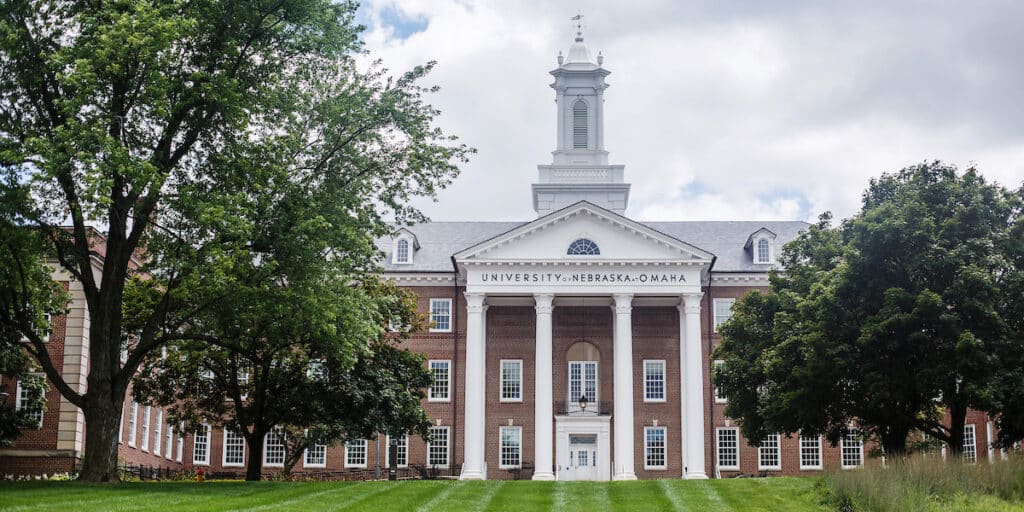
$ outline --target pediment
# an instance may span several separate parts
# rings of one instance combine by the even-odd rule
[[[483,262],[547,262],[596,264],[622,262],[653,262],[702,264],[712,262],[713,255],[699,248],[588,202],[581,201],[459,252],[454,257],[458,263]],[[580,240],[588,240],[595,243],[601,254],[568,254],[569,246]]]

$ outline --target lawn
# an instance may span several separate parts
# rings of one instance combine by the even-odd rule
[[[133,483],[114,486],[90,485],[67,482],[0,483],[0,511],[86,511],[145,510],[167,512],[213,510],[297,510],[310,511],[361,510],[384,511],[521,511],[540,510],[579,511],[608,510],[623,511],[681,510],[714,512],[723,511],[781,511],[794,512],[827,510],[819,504],[820,494],[814,489],[815,479],[774,478],[695,481],[672,480],[606,483],[584,482],[465,482],[431,481],[337,483],[210,482],[206,483]]]

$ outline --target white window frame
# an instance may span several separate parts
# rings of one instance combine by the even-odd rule
[[[44,343],[49,343],[52,331],[52,316],[48,313],[44,313],[44,330],[40,340]]]
[[[782,452],[781,448],[782,438],[778,432],[774,434],[769,434],[759,445],[757,449],[758,459],[758,470],[777,471],[782,470]],[[777,464],[764,464],[764,456],[771,447],[766,448],[763,441],[774,441],[774,457]]]
[[[139,406],[138,402],[131,400],[128,438],[127,445],[135,448],[137,439],[138,416]]]
[[[514,469],[521,468],[523,459],[522,454],[523,443],[521,426],[501,426],[499,429],[499,450],[498,454],[499,462],[499,469]],[[517,440],[516,445],[514,449],[518,463],[512,464],[506,464],[504,455],[506,450],[505,437],[505,432],[514,432]]]
[[[393,264],[404,265],[411,265],[413,262],[413,253],[414,245],[412,240],[406,236],[402,236],[395,239],[392,262]],[[404,261],[400,256],[401,254],[400,249],[403,241],[406,245],[406,252]]]
[[[244,467],[246,460],[246,452],[247,448],[245,438],[239,433],[235,433],[228,428],[223,429],[222,460],[222,467]],[[241,440],[241,453],[240,462],[228,462],[229,445],[228,440],[229,435],[234,436]]]
[[[452,379],[451,360],[434,359],[428,361],[428,366],[432,379],[431,385],[428,389],[428,402],[450,402],[452,393]],[[435,363],[444,365],[447,370],[447,376],[445,386],[446,391],[444,397],[434,397],[434,365]]]
[[[181,463],[183,462],[184,446],[184,441],[185,439],[182,433],[182,429],[180,425],[178,429],[176,429],[178,433],[177,438],[177,449],[175,458],[176,462]]]
[[[842,469],[853,469],[863,467],[864,463],[864,444],[863,439],[860,439],[860,434],[859,430],[855,430],[842,435],[840,446],[840,461]],[[845,453],[846,454],[848,441],[852,443],[851,436],[856,436],[859,447],[859,463],[855,465],[847,465]]]
[[[123,443],[124,427],[126,413],[124,408],[125,404],[123,402],[122,407],[122,413],[120,416],[119,425],[118,442],[119,444]]]
[[[327,460],[327,445],[323,444],[314,443],[311,447],[304,450],[303,461],[303,468],[325,468]],[[318,452],[322,453],[322,462],[311,462],[311,455],[314,452]]]
[[[169,423],[165,424],[166,429],[165,452],[165,458],[168,460],[172,460],[173,456],[173,452],[174,432],[173,427]]]
[[[963,447],[962,457],[964,462],[968,464],[976,464],[978,460],[977,447],[977,430],[975,424],[965,424],[964,428]]]
[[[668,443],[667,432],[667,428],[662,426],[652,426],[644,428],[644,448],[643,457],[645,470],[667,470],[668,455],[667,450]],[[663,464],[659,465],[653,465],[649,464],[648,452],[654,448],[659,448],[651,446],[648,433],[653,431],[661,431],[662,437],[662,445],[660,446],[661,456]]]
[[[799,444],[799,470],[819,470],[823,469],[823,462],[822,441],[821,436],[812,437],[806,436],[800,436],[798,440]],[[805,450],[815,450],[816,456],[818,462],[816,465],[810,464],[805,464],[804,457]],[[805,441],[811,443],[805,446]]]
[[[716,462],[719,469],[724,470],[732,471],[740,469],[740,451],[741,447],[739,431],[739,427],[718,427],[716,430],[715,440],[716,454]],[[722,464],[722,441],[721,434],[726,431],[732,431],[735,437],[735,464],[725,465]]]
[[[452,310],[452,298],[431,298],[429,301],[429,308],[428,312],[429,316],[430,324],[429,332],[452,332],[452,321],[453,317]],[[435,304],[443,304],[447,304],[447,328],[438,328],[434,312],[435,308]]]
[[[451,456],[451,443],[450,428],[447,426],[433,426],[430,430],[432,434],[436,431],[444,431],[445,435],[444,453],[446,462],[442,464],[431,465],[431,452],[434,442],[432,441],[426,443],[427,447],[426,452],[426,466],[429,468],[448,469],[450,464]]]
[[[266,433],[264,439],[264,446],[262,460],[262,467],[283,467],[287,454],[286,446],[284,440],[284,430],[274,427],[271,431]],[[270,453],[271,443],[271,436],[274,436],[278,442],[272,445],[275,449],[279,448],[280,458],[280,462],[272,462],[267,460]]]
[[[409,435],[399,437],[397,445],[404,448],[405,454],[405,463],[398,462],[397,466],[399,468],[407,468],[409,459]],[[385,449],[385,460],[384,467],[390,467],[390,450],[391,442],[390,436],[385,436],[385,440],[386,444]]]
[[[152,410],[152,406],[146,404],[144,411],[142,422],[142,431],[141,450],[149,452],[150,442],[150,424]]]
[[[732,317],[732,308],[735,306],[736,298],[715,298],[712,302],[713,328],[713,332],[719,332],[718,328],[721,323],[723,323]],[[728,317],[720,320],[718,312],[718,304],[729,304],[730,313]]]
[[[502,359],[499,363],[499,377],[500,381],[499,386],[499,402],[508,403],[523,402],[523,360],[519,359]],[[511,383],[511,381],[506,381],[505,374],[505,367],[507,363],[518,367],[517,396],[506,396],[506,382]]]
[[[164,434],[162,430],[163,426],[163,410],[158,408],[156,411],[157,412],[153,428],[154,432],[153,449],[153,453],[158,456],[160,455],[163,448],[162,443],[162,439]]]
[[[720,387],[716,385],[712,382],[714,397],[714,403],[719,404],[724,404],[728,402],[727,398],[720,394]],[[719,359],[713,361],[713,370],[725,364],[724,360]],[[712,380],[713,382],[713,375]]]
[[[644,392],[643,394],[645,403],[665,403],[667,400],[667,369],[665,360],[643,360],[643,386]],[[654,397],[653,399],[649,394],[648,383],[649,372],[648,374],[648,365],[650,364],[660,365],[661,369],[661,398]]]
[[[28,407],[23,402],[22,393],[23,391],[28,392],[30,388],[22,388],[22,380],[18,380],[16,387],[16,402],[15,409],[20,412]],[[45,407],[41,406],[38,411],[39,419],[37,426],[35,428],[39,429],[42,428],[44,416],[45,416]],[[45,400],[45,392],[42,393]]]
[[[344,449],[344,468],[367,468],[368,458],[368,444],[366,439],[358,439],[346,442]],[[362,463],[354,462],[356,463],[351,462],[350,458],[354,451],[351,451],[354,446],[360,444],[362,445]]]
[[[768,237],[763,236],[754,238],[752,246],[753,251],[752,260],[754,264],[762,265],[771,264],[774,258],[774,250],[772,240]],[[760,244],[762,241],[766,241],[768,252],[768,260],[760,260]]]
[[[207,424],[202,424],[200,431],[193,435],[193,465],[207,466],[210,464],[211,440],[211,427]],[[195,448],[201,444],[204,446],[203,458],[196,458],[197,449]]]

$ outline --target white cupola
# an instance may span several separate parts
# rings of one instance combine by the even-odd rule
[[[575,39],[565,56],[558,54],[558,67],[550,72],[556,80],[550,85],[556,91],[557,134],[556,147],[551,165],[538,165],[539,179],[533,186],[534,209],[541,216],[582,200],[622,214],[627,207],[630,185],[623,182],[624,165],[608,165],[608,153],[604,148],[604,133],[603,94],[608,85],[604,80],[611,73],[603,67],[603,54],[595,61],[586,45],[581,31],[577,31]]]

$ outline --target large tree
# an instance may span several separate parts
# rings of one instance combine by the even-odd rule
[[[350,261],[347,279],[356,280],[368,271],[375,252],[371,238],[386,232],[385,217],[401,222],[417,216],[406,200],[417,195],[431,196],[456,175],[456,165],[470,151],[432,126],[436,112],[420,96],[427,91],[416,83],[430,68],[420,67],[393,81],[379,65],[360,71],[353,56],[361,51],[354,2],[322,0],[54,1],[10,0],[0,8],[0,166],[18,176],[11,184],[33,196],[33,205],[20,213],[20,226],[41,233],[45,252],[80,284],[90,318],[87,391],[72,389],[55,369],[44,343],[30,335],[28,349],[63,396],[84,411],[87,425],[81,480],[117,481],[117,429],[127,386],[141,365],[219,298],[211,294],[224,274],[246,258],[260,258],[263,248],[252,245],[251,222],[233,223],[255,204],[279,199],[262,187],[286,170],[304,177],[293,185],[308,187],[309,199],[329,208],[313,219],[294,219],[293,230],[339,259]],[[125,289],[133,275],[152,280],[148,300],[125,306]],[[38,307],[32,306],[0,320],[22,332]],[[233,195],[217,194],[222,179],[232,179]],[[123,338],[131,340],[124,364],[119,357]],[[90,224],[106,232],[102,239],[91,235]],[[126,326],[126,312],[141,320]],[[257,270],[249,279],[258,280],[267,275]],[[238,191],[246,179],[250,189]]]
[[[828,215],[783,249],[782,272],[772,274],[769,292],[752,293],[737,302],[733,319],[722,327],[723,341],[716,354],[726,362],[714,378],[729,400],[726,413],[740,422],[747,437],[755,443],[771,432],[823,432],[834,443],[854,424],[865,434],[876,437],[889,455],[903,455],[909,433],[918,429],[946,442],[953,454],[961,452],[967,409],[994,410],[993,392],[1000,376],[1012,370],[1013,362],[998,355],[1022,350],[1005,316],[1006,277],[1014,271],[1007,244],[1020,203],[1003,187],[986,182],[974,168],[961,172],[950,166],[936,162],[922,164],[873,180],[864,195],[861,212],[834,228]]]

